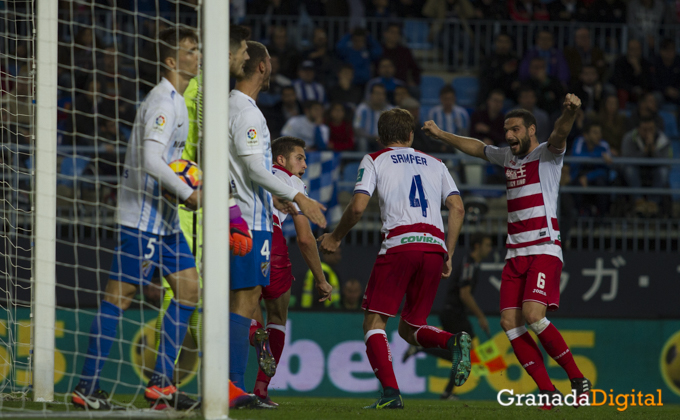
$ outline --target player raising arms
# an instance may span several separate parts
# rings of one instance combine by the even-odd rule
[[[427,348],[436,347],[451,350],[456,385],[461,386],[467,379],[471,370],[470,355],[471,339],[465,331],[455,335],[427,325],[427,320],[441,278],[451,275],[451,261],[464,218],[464,209],[460,194],[446,166],[440,161],[412,148],[414,120],[410,113],[402,109],[395,109],[382,113],[378,122],[379,140],[386,148],[378,152],[366,155],[361,162],[353,197],[335,230],[319,238],[323,253],[332,253],[338,248],[343,238],[360,219],[376,187],[380,198],[383,241],[365,292],[362,307],[365,311],[363,327],[369,362],[383,387],[383,395],[368,409],[404,408],[392,365],[392,358],[385,330],[387,319],[395,316],[405,295],[406,301],[398,327],[399,335],[410,344]],[[445,238],[439,203],[448,207],[448,234]]]
[[[262,330],[263,320],[262,314],[258,304],[250,331],[250,343],[257,348],[258,358],[267,350],[260,347],[266,342],[260,338],[264,333],[268,334],[268,340],[275,362],[278,363],[284,346],[287,316],[293,278],[287,244],[281,228],[287,217],[286,213],[273,209],[273,232],[271,254],[271,272],[270,285],[261,288],[267,314],[267,328]],[[273,172],[281,181],[295,188],[301,193],[305,193],[306,187],[301,178],[306,169],[305,140],[287,136],[278,138],[272,142],[272,153],[274,161]],[[297,235],[297,241],[304,259],[314,276],[315,284],[321,301],[330,300],[333,288],[326,280],[320,261],[315,239],[308,220],[301,214],[291,214]],[[279,406],[268,397],[268,387],[274,372],[265,372],[260,368],[253,392],[267,404]]]
[[[293,207],[290,202],[295,202],[303,213],[313,222],[325,228],[326,222],[322,212],[323,206],[274,176],[272,172],[272,156],[270,134],[264,117],[256,105],[256,98],[260,91],[268,89],[271,70],[270,57],[264,45],[250,40],[247,44],[250,58],[246,63],[243,77],[239,78],[229,97],[229,118],[228,127],[231,164],[231,186],[234,197],[243,214],[244,218],[250,227],[253,240],[253,251],[243,257],[231,259],[230,268],[231,289],[230,302],[230,379],[239,387],[243,389],[249,346],[249,333],[251,322],[260,298],[262,287],[269,285],[271,243],[272,237],[272,194],[288,202],[288,207]]]
[[[506,264],[503,269],[500,296],[501,325],[510,341],[518,361],[535,381],[541,393],[547,394],[551,402],[554,394],[559,394],[548,376],[540,350],[526,328],[525,323],[535,332],[546,351],[566,371],[577,396],[590,392],[590,381],[584,378],[561,334],[546,317],[546,310],[556,310],[559,305],[560,279],[563,259],[556,213],[559,184],[567,140],[581,103],[577,95],[567,94],[564,101],[564,109],[547,142],[539,145],[536,135],[536,118],[527,110],[514,110],[505,115],[506,139],[509,147],[499,148],[487,145],[481,141],[444,132],[432,121],[425,122],[423,129],[428,135],[453,146],[465,153],[504,166],[507,183],[508,229]],[[545,409],[553,408],[546,404]]]
[[[200,58],[196,33],[185,28],[169,28],[159,34],[160,59],[164,77],[148,95],[137,111],[134,127],[127,149],[118,205],[119,243],[114,252],[112,266],[103,301],[91,327],[87,355],[79,383],[72,395],[72,403],[79,407],[96,410],[109,410],[113,408],[106,393],[99,387],[99,376],[117,333],[117,327],[123,313],[130,305],[139,285],[147,284],[157,267],[170,285],[175,295],[161,323],[161,338],[154,373],[145,391],[145,397],[156,409],[168,406],[178,409],[192,409],[200,404],[177,390],[172,381],[176,356],[187,331],[189,318],[199,302],[199,281],[194,258],[179,225],[177,205],[163,198],[162,191],[166,190],[175,195],[189,208],[196,209],[200,199],[200,191],[195,191],[179,179],[168,164],[181,157],[188,132],[188,118],[187,109],[182,96],[189,82],[198,72]]]

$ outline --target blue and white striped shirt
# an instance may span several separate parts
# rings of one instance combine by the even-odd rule
[[[394,108],[391,104],[387,104],[383,109],[377,110],[372,109],[366,102],[362,102],[357,108],[355,113],[353,125],[354,129],[362,129],[371,135],[378,136],[378,122],[380,115],[384,112]]]
[[[312,100],[322,103],[322,104],[326,102],[326,97],[325,88],[321,84],[316,82],[308,83],[300,79],[298,79],[293,82],[293,86],[295,90],[298,101],[304,104],[304,102]]]
[[[465,108],[455,105],[450,113],[445,113],[441,104],[431,109],[428,114],[428,120],[432,120],[444,131],[454,134],[464,136],[469,135],[470,127],[470,117]]]

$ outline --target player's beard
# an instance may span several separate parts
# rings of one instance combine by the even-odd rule
[[[261,92],[265,92],[269,90],[270,85],[271,73],[268,76],[267,74],[263,81],[261,87]]]
[[[517,153],[512,153],[516,156],[523,156],[527,154],[531,145],[531,141],[529,136],[528,134],[523,138],[519,139],[520,143],[520,147]]]

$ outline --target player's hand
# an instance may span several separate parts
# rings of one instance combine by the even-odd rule
[[[486,332],[487,335],[490,335],[490,332],[488,320],[487,321],[486,317],[482,316],[483,317],[479,317],[478,320],[480,326],[482,330]]]
[[[442,272],[441,277],[444,278],[448,278],[451,274],[452,270],[452,266],[451,259],[449,256],[446,261],[442,268]]]
[[[298,193],[295,197],[295,201],[298,205],[302,213],[313,223],[317,225],[322,228],[325,228],[327,225],[326,219],[323,213],[326,209],[322,204],[308,197],[301,193]]]
[[[430,137],[437,139],[441,130],[434,121],[430,120],[425,122],[422,128],[423,132]]]
[[[293,215],[297,214],[297,210],[292,202],[278,198],[278,197],[273,196],[274,207],[278,210],[284,213]]]
[[[316,282],[315,286],[320,297],[318,301],[321,302],[328,300],[330,303],[332,300],[331,296],[332,296],[333,287],[324,279]]]
[[[196,211],[199,207],[199,203],[202,204],[201,190],[194,190],[192,194],[184,201],[184,205],[190,209]]]
[[[581,100],[574,94],[567,94],[564,101],[563,106],[568,110],[574,112],[581,106]]]
[[[328,254],[336,252],[340,245],[341,241],[337,241],[333,238],[331,234],[327,233],[321,235],[317,240],[320,244],[319,248],[323,254]]]
[[[247,223],[241,216],[240,210],[237,205],[230,208],[230,248],[234,256],[244,256],[252,250],[253,243],[252,240],[252,236]]]

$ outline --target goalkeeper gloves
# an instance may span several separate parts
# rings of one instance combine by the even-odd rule
[[[252,250],[252,237],[247,222],[241,217],[242,215],[239,206],[235,204],[230,207],[230,248],[232,251],[233,255],[240,256],[244,256]]]

